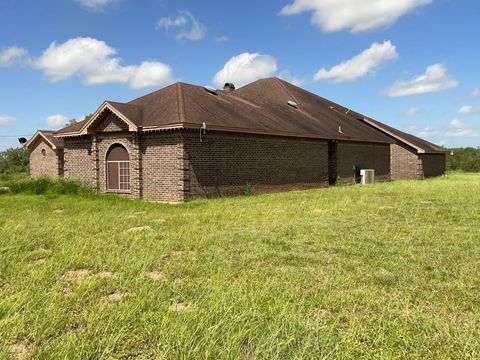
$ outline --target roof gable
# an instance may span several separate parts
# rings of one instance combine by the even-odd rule
[[[90,118],[67,127],[57,132],[56,137],[87,135],[89,133],[95,123],[102,119],[105,111],[109,111],[116,115],[120,119],[128,125],[129,131],[138,131],[140,126],[141,129],[143,108],[133,105],[109,101],[105,101]]]
[[[30,150],[32,146],[37,140],[42,139],[54,150],[59,150],[63,149],[63,140],[54,137],[54,131],[46,130],[38,130],[32,137],[25,145],[28,151],[29,150]]]

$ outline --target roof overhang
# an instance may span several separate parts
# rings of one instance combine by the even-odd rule
[[[88,135],[93,124],[102,116],[105,111],[109,110],[114,114],[120,119],[128,125],[130,131],[135,132],[139,130],[139,127],[133,123],[130,119],[119,111],[111,104],[107,101],[105,101],[82,127],[82,128],[77,131],[65,133],[61,133],[55,134],[55,137],[62,137],[79,136]]]
[[[328,140],[344,141],[349,142],[370,143],[391,144],[391,142],[374,141],[372,140],[360,139],[347,136],[334,138],[311,133],[300,133],[285,131],[281,131],[243,128],[239,127],[227,127],[215,125],[208,125],[206,130],[222,132],[227,132],[241,134],[250,134],[274,136],[279,136],[297,138],[304,138]],[[143,127],[141,132],[149,132],[171,130],[181,129],[192,130],[196,130],[203,129],[203,125],[194,123],[174,123],[162,126],[157,126]]]
[[[359,119],[361,120],[375,128],[402,142],[416,150],[418,154],[426,153],[426,151],[422,148],[421,148],[414,144],[402,138],[388,130],[380,126],[376,123],[372,121],[371,122],[368,118],[364,117],[365,118]]]
[[[42,132],[43,131],[38,130],[32,137],[25,145],[25,147],[28,151],[32,145],[40,138],[41,138],[46,141],[53,150],[57,150],[57,146],[48,139]]]

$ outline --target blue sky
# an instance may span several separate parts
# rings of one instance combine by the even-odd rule
[[[17,135],[29,136],[37,129],[60,128],[66,119],[79,118],[93,112],[104,100],[127,101],[178,80],[194,84],[219,86],[227,80],[242,85],[262,77],[279,76],[322,96],[401,129],[446,146],[480,146],[480,115],[479,26],[480,3],[472,0],[271,0],[254,1],[88,0],[0,0],[0,150],[17,144]]]

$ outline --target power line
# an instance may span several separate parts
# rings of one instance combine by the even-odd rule
[[[33,136],[33,134],[31,135],[26,135],[23,134],[19,135],[0,135],[0,138],[10,138],[23,137],[21,136],[25,137],[29,137]]]

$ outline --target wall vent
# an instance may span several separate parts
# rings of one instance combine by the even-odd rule
[[[361,183],[363,185],[373,185],[375,182],[375,170],[373,169],[362,169],[361,171],[360,169]]]

